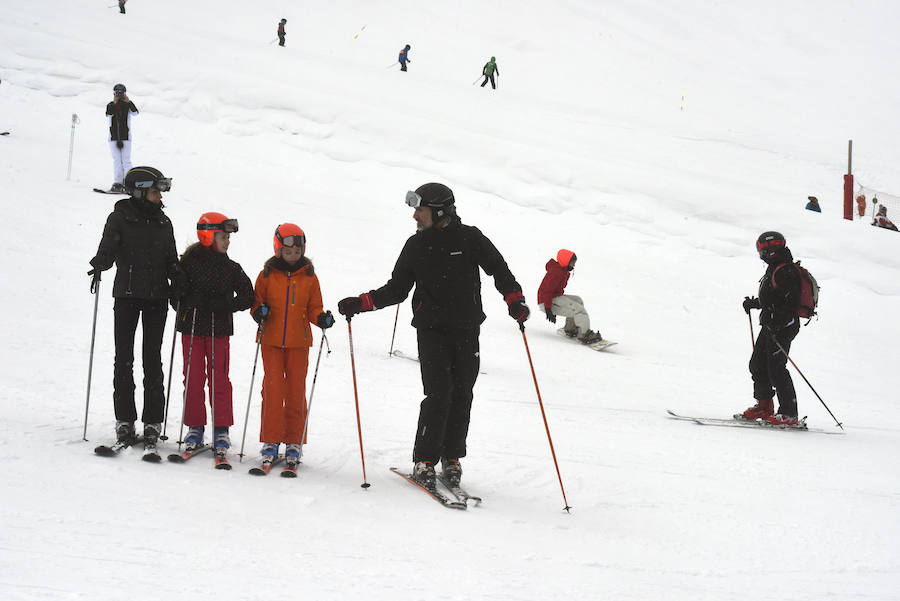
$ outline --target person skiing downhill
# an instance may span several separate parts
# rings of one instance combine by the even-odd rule
[[[489,62],[484,65],[483,69],[484,81],[480,84],[483,88],[487,83],[490,80],[493,89],[496,89],[496,84],[494,76],[495,72],[498,78],[499,76],[499,69],[496,63],[496,58],[492,56]]]
[[[109,144],[113,160],[114,174],[114,181],[111,187],[112,192],[126,192],[123,182],[126,173],[132,169],[131,156],[131,143],[132,139],[131,124],[132,115],[138,115],[138,110],[135,105],[128,97],[126,88],[124,84],[119,83],[114,86],[114,96],[113,101],[108,103],[106,108],[109,130]]]
[[[189,281],[186,295],[178,305],[175,328],[182,334],[183,368],[185,395],[184,423],[189,429],[185,439],[186,450],[191,451],[202,446],[204,441],[204,427],[207,421],[204,389],[207,381],[210,385],[210,400],[215,414],[213,418],[213,444],[217,456],[224,456],[230,445],[229,428],[233,423],[232,386],[229,378],[230,356],[230,338],[233,334],[233,313],[248,309],[253,305],[254,296],[252,284],[240,265],[227,256],[231,234],[238,232],[238,221],[217,212],[206,212],[199,218],[197,225],[198,241],[186,249],[179,262]]]
[[[294,470],[299,461],[307,409],[305,392],[309,352],[313,339],[310,323],[326,330],[333,325],[334,319],[330,311],[324,311],[320,285],[312,263],[305,255],[306,239],[304,231],[294,223],[283,223],[276,228],[273,241],[274,256],[267,260],[255,283],[255,301],[251,314],[260,326],[260,344],[264,368],[260,441],[263,443],[261,453],[264,462],[272,463],[278,455],[281,442],[286,445],[285,458],[287,465]]]
[[[759,321],[761,329],[755,342],[749,365],[756,404],[737,415],[749,420],[764,419],[774,425],[798,426],[798,412],[795,389],[786,365],[791,343],[798,333],[800,328],[799,315],[801,284],[799,274],[783,235],[772,230],[760,235],[756,243],[759,256],[768,266],[761,280],[757,297],[744,297],[743,310],[749,315],[752,308],[761,310]],[[779,406],[778,413],[774,412],[774,397],[777,392]],[[784,350],[779,349],[778,343]]]
[[[401,71],[407,71],[407,63],[412,61],[408,58],[408,54],[411,48],[410,44],[406,44],[403,49],[399,52],[398,60],[401,66]]]
[[[96,255],[90,260],[91,290],[95,292],[100,280],[100,274],[115,264],[117,269],[113,287],[115,352],[113,389],[117,442],[127,442],[136,440],[134,423],[137,419],[133,371],[135,334],[139,318],[142,323],[142,352],[144,400],[142,416],[145,451],[154,453],[164,415],[164,398],[163,375],[160,353],[170,297],[180,299],[187,287],[187,278],[179,266],[172,224],[163,211],[162,193],[171,190],[171,180],[154,167],[139,166],[130,170],[124,178],[124,185],[130,196],[117,202],[107,219]]]
[[[282,18],[279,23],[277,29],[277,36],[279,40],[279,46],[285,46],[285,39],[286,35],[285,28],[287,21],[285,18]]]
[[[521,324],[528,318],[529,312],[522,290],[499,251],[477,227],[463,224],[457,215],[453,191],[441,183],[428,183],[406,194],[406,204],[414,209],[413,217],[417,224],[417,232],[406,241],[388,282],[381,288],[340,300],[338,310],[349,320],[358,313],[379,309],[402,302],[415,284],[412,300],[413,317],[412,324],[417,330],[418,348],[425,399],[421,402],[413,452],[414,479],[427,488],[433,489],[436,484],[435,464],[441,460],[443,475],[452,485],[458,485],[462,475],[460,460],[465,455],[474,385],[479,372],[479,331],[485,316],[482,307],[479,267],[494,278],[495,286],[507,303],[509,315]]]
[[[567,283],[577,260],[575,253],[566,249],[559,249],[555,260],[551,258],[545,266],[546,273],[539,287],[537,298],[538,304],[545,313],[549,322],[556,324],[556,316],[564,316],[566,320],[564,330],[567,336],[578,339],[582,344],[593,344],[603,340],[601,334],[590,329],[590,320],[582,299],[578,296],[564,294]]]

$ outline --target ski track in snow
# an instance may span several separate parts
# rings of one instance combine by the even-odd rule
[[[361,1],[310,7],[279,1],[270,10],[231,0],[130,2],[127,16],[98,5],[48,0],[0,7],[0,132],[0,193],[9,223],[3,243],[0,450],[6,472],[0,488],[0,598],[11,601],[189,597],[351,599],[736,599],[899,599],[900,487],[892,476],[900,444],[897,360],[900,236],[838,218],[847,139],[854,138],[854,170],[866,185],[900,194],[895,116],[900,90],[895,73],[897,7],[860,5],[850,20],[837,0],[807,8],[764,0],[750,12],[728,5],[561,1],[549,7],[508,2],[408,5],[398,14]],[[111,182],[103,106],[120,80],[142,112],[134,122],[134,164],[155,164],[175,181],[165,200],[180,251],[194,240],[193,224],[200,213],[216,209],[241,220],[229,253],[253,279],[267,257],[275,224],[295,220],[306,230],[327,306],[384,283],[413,224],[402,193],[427,181],[446,181],[455,191],[461,217],[491,237],[521,282],[533,313],[526,332],[572,515],[566,514],[522,340],[488,276],[481,277],[486,315],[464,482],[486,502],[463,512],[448,512],[388,472],[388,466],[408,466],[421,392],[418,364],[389,356],[394,308],[362,316],[352,322],[368,490],[364,490],[344,319],[328,332],[332,353],[322,357],[303,462],[295,480],[245,474],[258,459],[260,363],[250,392],[255,325],[246,314],[236,315],[231,350],[234,413],[232,472],[214,471],[210,454],[181,465],[144,463],[135,449],[114,458],[94,457],[92,447],[112,440],[112,270],[102,280],[87,439],[81,440],[93,299],[85,273],[114,199],[90,192]],[[748,323],[739,305],[763,272],[752,245],[760,230],[779,229],[822,286],[820,318],[802,330],[790,353],[846,427],[846,437],[709,427],[667,419],[666,407],[691,415],[726,416],[750,404]],[[620,344],[603,354],[561,342],[534,305],[544,263],[564,246],[581,259],[566,291],[583,296],[597,329]],[[178,350],[163,455],[177,449],[181,391]],[[816,427],[834,428],[829,415],[795,373],[800,409]],[[497,93],[469,84],[491,52],[502,66]],[[402,305],[394,348],[417,354],[408,301]],[[410,73],[384,69],[406,40],[412,45]],[[279,17],[288,17],[288,47],[267,45]],[[78,113],[71,181],[65,179],[72,113]],[[244,462],[237,459],[248,394],[251,400]],[[822,200],[822,216],[803,211],[808,193]],[[167,371],[171,321],[161,353]],[[853,73],[853,93],[836,73]]]

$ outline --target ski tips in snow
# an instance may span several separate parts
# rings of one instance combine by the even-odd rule
[[[835,435],[845,434],[845,431],[835,431],[809,427],[806,423],[806,417],[803,417],[796,426],[782,425],[774,425],[765,420],[749,420],[745,418],[740,414],[736,414],[730,418],[718,418],[687,416],[675,413],[674,411],[667,409],[670,418],[685,421],[690,421],[698,425],[727,427],[750,428],[755,428],[769,430],[779,430],[803,432],[811,432]]]

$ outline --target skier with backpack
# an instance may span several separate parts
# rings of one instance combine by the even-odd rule
[[[759,235],[756,245],[759,256],[768,266],[760,282],[758,297],[745,297],[742,308],[749,316],[751,309],[759,309],[761,330],[755,342],[749,365],[756,404],[734,417],[749,420],[764,419],[774,426],[795,426],[799,424],[795,389],[786,365],[791,344],[799,331],[801,317],[808,318],[815,314],[818,292],[818,287],[811,275],[794,260],[783,235],[772,230]],[[774,411],[774,397],[777,392],[779,411]]]
[[[200,217],[197,224],[198,241],[187,248],[181,258],[180,265],[190,281],[187,294],[179,304],[176,320],[176,330],[182,333],[183,365],[185,392],[184,424],[189,428],[185,441],[187,452],[203,446],[205,425],[207,421],[204,389],[208,380],[210,389],[210,399],[213,409],[213,445],[218,461],[222,461],[230,445],[229,428],[233,424],[232,387],[229,377],[230,353],[230,337],[233,333],[233,313],[249,309],[253,303],[254,296],[252,284],[240,265],[228,257],[227,253],[230,243],[230,235],[238,231],[238,221],[216,212],[207,212]]]

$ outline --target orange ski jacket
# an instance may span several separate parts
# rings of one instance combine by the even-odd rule
[[[310,324],[315,324],[319,314],[323,312],[323,304],[319,281],[309,260],[305,256],[294,271],[285,271],[276,266],[281,262],[272,257],[257,277],[255,285],[255,300],[252,312],[262,303],[269,305],[269,313],[263,324],[262,344],[284,348],[310,347],[314,343]]]

